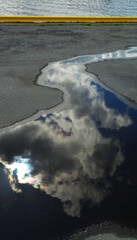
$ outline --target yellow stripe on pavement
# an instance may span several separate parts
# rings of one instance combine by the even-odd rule
[[[137,22],[137,17],[88,17],[64,16],[0,16],[0,22],[84,22],[82,23],[91,22],[110,23],[114,22],[118,23],[133,22]]]

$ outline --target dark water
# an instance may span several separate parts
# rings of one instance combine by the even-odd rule
[[[1,158],[0,171],[0,230],[2,239],[44,239],[59,239],[81,228],[94,224],[99,224],[105,221],[120,224],[124,226],[137,228],[137,144],[137,110],[118,98],[116,94],[106,89],[98,82],[94,75],[85,72],[85,64],[89,62],[102,61],[105,59],[132,59],[137,57],[136,48],[129,48],[128,50],[120,51],[98,55],[92,55],[79,57],[55,63],[50,63],[42,72],[38,79],[38,84],[44,85],[49,84],[63,87],[68,94],[68,98],[64,98],[66,102],[63,106],[61,110],[43,115],[34,121],[12,129],[4,130],[0,135],[0,154]]]
[[[51,1],[47,0],[35,0],[31,1],[25,0],[0,0],[0,15],[4,15],[2,16],[9,15],[27,15],[32,16],[30,15],[39,16],[137,16],[137,1],[135,0],[124,0],[126,1],[120,0],[84,0],[86,1],[78,0],[61,0],[59,1],[55,0]]]

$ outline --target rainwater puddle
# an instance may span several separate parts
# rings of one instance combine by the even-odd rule
[[[137,110],[118,98],[116,94],[104,88],[93,74],[87,74],[85,65],[89,63],[107,60],[128,59],[132,59],[137,58],[137,48],[133,47],[126,50],[122,50],[110,53],[77,57],[72,59],[51,63],[43,69],[37,81],[39,85],[56,87],[65,89],[69,96],[67,103],[61,111],[44,114],[34,121],[0,133],[1,179],[0,193],[2,197],[1,219],[4,219],[3,228],[6,226],[6,222],[10,218],[5,218],[5,211],[7,211],[7,216],[11,215],[12,221],[16,223],[14,227],[21,231],[22,226],[33,235],[39,236],[39,230],[46,239],[56,239],[60,234],[64,234],[75,228],[76,229],[92,224],[96,224],[105,221],[110,221],[127,226],[136,227],[137,217],[137,208],[136,208],[137,196]],[[45,221],[46,223],[46,232],[44,227]],[[17,222],[20,218],[21,225]],[[35,228],[36,224],[40,227]],[[30,219],[34,218],[34,222]]]

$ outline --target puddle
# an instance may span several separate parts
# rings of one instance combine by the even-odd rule
[[[92,223],[100,222],[105,220],[112,221],[132,226],[136,226],[137,214],[136,206],[137,196],[137,179],[136,175],[137,163],[137,110],[118,98],[117,95],[101,86],[94,75],[85,72],[85,65],[89,63],[113,59],[132,59],[137,58],[137,47],[105,54],[84,56],[49,64],[43,71],[36,82],[41,85],[49,85],[65,88],[70,96],[69,101],[61,111],[44,114],[34,121],[15,128],[6,130],[0,134],[1,175],[6,182],[1,184],[1,189],[7,188],[6,199],[9,193],[11,198],[16,199],[17,203],[17,207],[31,209],[30,220],[33,215],[36,222],[42,226],[45,221],[49,221],[48,231],[44,233],[41,227],[42,232],[47,238],[60,233],[64,231],[68,231],[74,227],[85,226]],[[20,209],[23,223],[25,225],[25,216]],[[12,207],[8,206],[7,214],[11,212]],[[20,216],[14,215],[14,222]],[[13,199],[15,210],[16,204]]]

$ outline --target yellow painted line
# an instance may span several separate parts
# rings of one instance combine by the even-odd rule
[[[137,17],[79,17],[73,16],[75,17],[67,16],[69,17],[65,16],[0,16],[0,22],[84,22],[82,23],[87,22],[111,22],[109,23],[116,22],[120,23],[129,22],[137,22]]]

